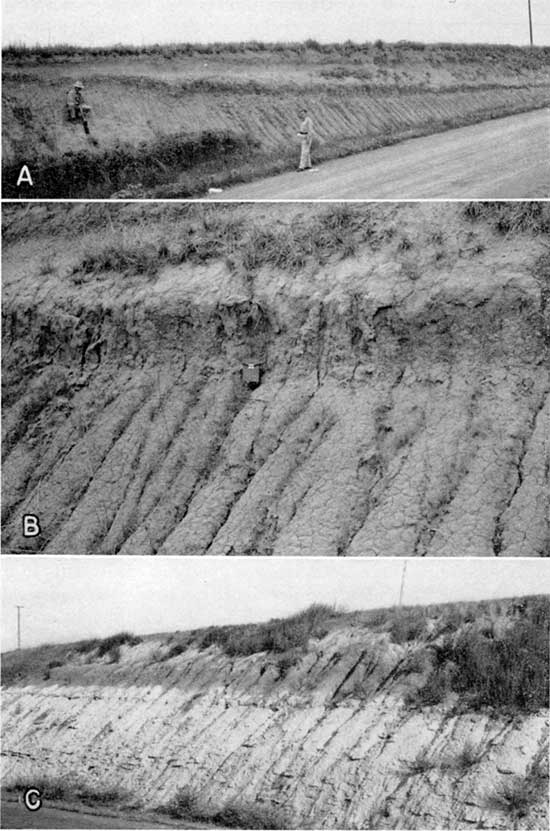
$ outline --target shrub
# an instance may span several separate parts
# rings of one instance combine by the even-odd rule
[[[164,659],[164,660],[168,660],[181,654],[186,651],[187,646],[183,643],[177,643],[172,645],[169,650]]]
[[[335,608],[322,604],[314,604],[308,608],[288,618],[271,620],[263,624],[238,626],[214,627],[195,633],[194,639],[199,649],[205,649],[214,644],[218,645],[230,656],[255,654],[263,651],[279,653],[284,653],[294,649],[305,649],[311,637],[323,637],[326,633],[325,622],[336,614]]]
[[[510,782],[506,782],[500,785],[486,800],[486,807],[495,810],[499,811],[517,820],[523,818],[528,814],[530,809],[539,799],[540,795],[529,780],[528,777],[522,777],[516,776]]]
[[[160,812],[165,813],[176,819],[199,819],[205,817],[205,810],[202,806],[196,794],[190,789],[186,787],[182,787],[177,791],[167,803],[159,808]]]
[[[436,765],[435,761],[429,759],[426,749],[418,753],[415,759],[405,762],[405,770],[408,775],[420,775],[434,768]]]
[[[470,221],[484,221],[495,231],[501,234],[524,232],[528,232],[534,235],[550,233],[550,205],[543,202],[470,202],[463,207],[463,216]]]
[[[101,640],[97,638],[89,639],[78,642],[73,645],[73,650],[79,654],[82,654],[93,651],[99,647]]]
[[[550,660],[549,637],[549,598],[536,598],[527,609],[527,616],[513,622],[500,638],[489,637],[482,632],[470,629],[461,632],[454,638],[448,634],[440,643],[431,647],[434,664],[424,686],[416,695],[418,703],[427,705],[438,703],[451,691],[459,693],[462,705],[478,710],[485,706],[508,708],[519,712],[533,711],[547,706],[549,693],[549,664]]]
[[[147,187],[176,181],[181,172],[205,163],[215,161],[219,163],[249,157],[257,143],[247,136],[221,131],[207,131],[194,136],[183,133],[162,136],[150,142],[143,142],[136,147],[128,143],[121,143],[102,152],[91,152],[87,150],[69,151],[58,158],[52,156],[38,155],[25,161],[33,170],[34,185],[27,194],[17,192],[16,184],[21,164],[20,160],[4,165],[2,171],[4,196],[26,196],[54,198],[96,198],[109,197],[131,185]]]
[[[255,804],[251,805],[235,802],[229,802],[219,811],[212,817],[213,822],[225,828],[248,829],[287,829],[289,826],[279,814],[272,809]]]
[[[480,761],[480,755],[471,741],[466,741],[462,748],[456,757],[454,761],[455,766],[462,772],[464,772],[476,764]]]
[[[99,641],[97,652],[98,657],[102,657],[125,644],[132,646],[136,645],[142,642],[142,638],[138,636],[135,636],[127,632],[121,632]]]
[[[107,652],[109,659],[110,663],[118,663],[120,659],[121,654],[120,645],[115,645]]]
[[[38,789],[46,801],[74,801],[89,805],[97,804],[102,805],[121,801],[129,795],[123,790],[112,787],[106,788],[86,784],[76,779],[55,777],[28,776],[30,777],[20,777],[4,787],[6,791],[14,793],[23,793],[31,787]]]
[[[277,813],[268,807],[263,807],[256,804],[251,805],[233,800],[229,801],[219,809],[208,808],[198,794],[188,787],[184,787],[179,789],[167,803],[158,807],[157,812],[166,814],[175,819],[205,822],[209,824],[226,828],[257,829],[282,829],[290,827]]]
[[[390,631],[392,639],[397,643],[402,643],[418,639],[422,636],[425,630],[425,613],[423,609],[397,609],[390,625]]]

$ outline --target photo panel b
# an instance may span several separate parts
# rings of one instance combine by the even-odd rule
[[[549,354],[550,206],[545,202],[467,203],[291,204],[119,204],[3,205],[3,554],[438,557],[544,557],[550,553],[549,508]]]

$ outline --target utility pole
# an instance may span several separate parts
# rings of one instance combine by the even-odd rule
[[[532,17],[531,0],[528,0],[528,5],[529,25],[530,41],[530,45],[533,46],[533,36]]]
[[[407,565],[407,561],[405,561],[403,567],[400,590],[399,599],[399,607],[401,607],[403,598],[405,579]]]
[[[20,650],[21,648],[21,637],[20,616],[20,610],[25,607],[18,605],[16,605],[17,611],[17,649]]]

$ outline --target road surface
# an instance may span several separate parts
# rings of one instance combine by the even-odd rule
[[[542,198],[550,196],[550,109],[545,108],[405,141],[398,144],[323,163],[317,170],[310,172],[290,172],[224,190],[216,199],[224,200],[289,199],[388,199],[455,198],[478,199],[507,198]]]
[[[166,829],[185,828],[189,829],[208,828],[213,826],[173,821],[167,823],[157,822],[151,818],[142,820],[126,819],[120,816],[116,817],[61,809],[44,805],[37,811],[29,811],[21,803],[3,800],[1,806],[1,828],[6,829]]]

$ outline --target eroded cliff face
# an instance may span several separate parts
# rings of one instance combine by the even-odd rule
[[[331,555],[540,556],[550,553],[550,381],[545,289],[531,269],[542,245],[524,235],[475,243],[453,216],[444,255],[429,246],[403,254],[392,241],[294,276],[265,267],[255,274],[238,272],[220,260],[201,266],[166,266],[154,280],[111,273],[74,280],[60,273],[41,278],[20,265],[21,246],[14,246],[5,254],[4,323],[4,545],[10,550],[48,553]],[[34,541],[21,539],[21,514],[37,513],[44,533]],[[251,390],[243,380],[242,365],[250,360],[262,362],[261,385]]]
[[[90,654],[71,653],[63,666],[50,669],[48,681],[21,681],[3,691],[3,732],[4,782],[33,775],[75,777],[92,785],[121,787],[148,807],[165,804],[179,788],[188,787],[213,809],[228,800],[258,805],[283,815],[291,827],[402,828],[547,828],[547,801],[544,789],[518,820],[495,802],[495,795],[516,780],[524,781],[548,767],[548,710],[514,715],[489,709],[476,712],[460,711],[456,694],[437,706],[416,707],[406,703],[407,693],[420,684],[423,670],[416,643],[393,643],[387,632],[374,632],[357,622],[336,627],[320,638],[311,640],[306,652],[287,661],[271,653],[229,657],[216,644],[200,652],[193,645],[172,658],[167,637],[151,638],[136,646],[122,646],[117,664]]]

